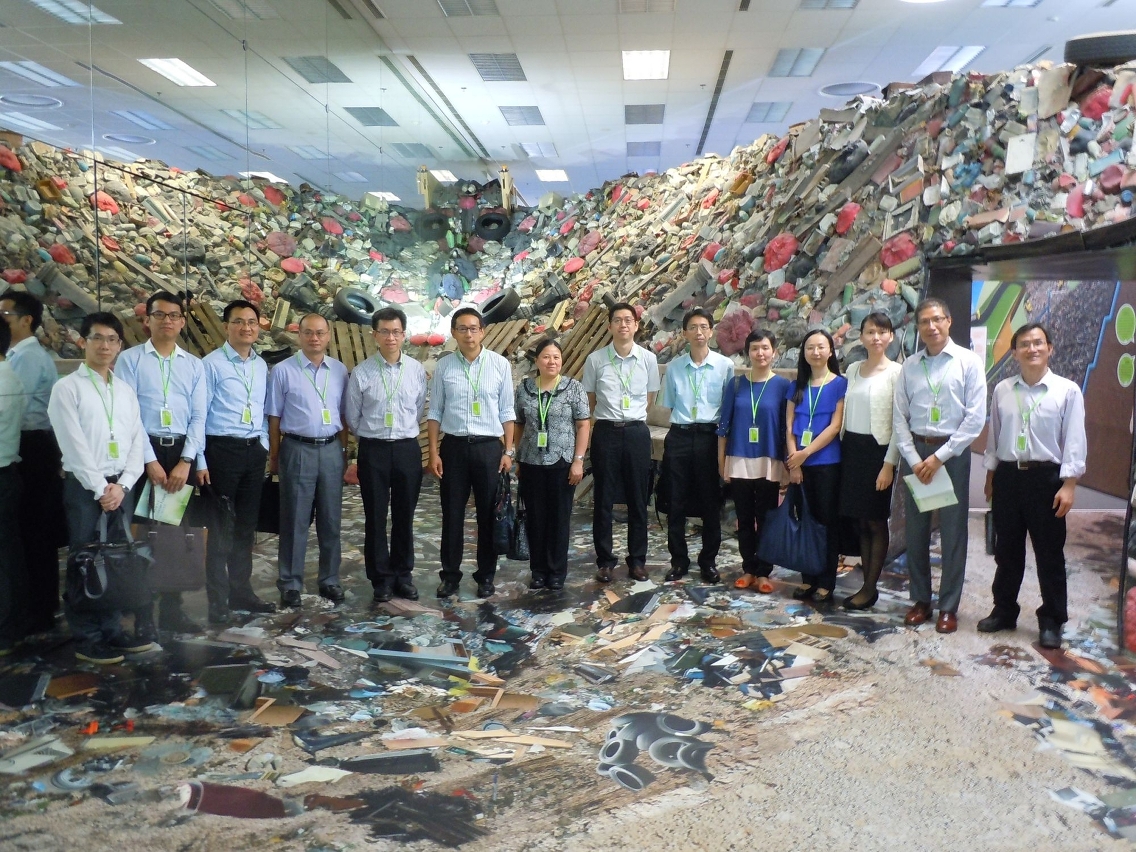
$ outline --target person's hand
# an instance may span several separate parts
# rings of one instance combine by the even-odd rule
[[[196,478],[198,486],[202,486],[212,484],[208,470],[204,468],[197,470]]]
[[[789,455],[786,464],[790,470],[796,469],[802,466],[808,457],[807,449],[798,449]]]
[[[166,479],[165,490],[172,494],[181,490],[188,480],[190,469],[190,464],[184,461],[179,461],[170,472]]]
[[[929,484],[932,480],[936,472],[942,467],[942,463],[936,455],[931,455],[911,468],[919,480],[924,484]]]
[[[358,467],[357,463],[351,463],[346,468],[343,479],[344,483],[350,485],[359,485]]]
[[[1053,506],[1057,518],[1064,518],[1068,513],[1074,504],[1075,492],[1075,483],[1066,483],[1058,490],[1053,502]]]
[[[279,462],[278,456],[269,456],[268,463],[268,472],[274,475],[278,474]]]
[[[429,472],[439,479],[441,479],[443,475],[443,465],[439,455],[431,455],[428,466]]]
[[[568,481],[570,485],[576,485],[582,480],[584,469],[582,460],[574,460],[571,465],[569,471]]]
[[[155,460],[150,462],[145,465],[146,474],[151,483],[154,488],[162,487],[166,486],[167,476],[159,461]]]
[[[111,512],[119,508],[124,498],[124,489],[119,485],[115,483],[110,483],[106,487],[102,496],[99,500],[100,505],[104,511]]]
[[[992,494],[993,472],[988,470],[984,484],[984,495],[987,503],[992,503]]]
[[[513,458],[503,453],[499,467],[499,472],[504,473],[508,473],[511,469],[513,465]]]
[[[789,476],[789,480],[791,484],[801,484],[803,481],[803,473],[802,468],[799,467],[790,469]]]
[[[891,485],[894,478],[894,466],[885,462],[880,471],[877,477],[875,485],[877,491],[886,491]]]

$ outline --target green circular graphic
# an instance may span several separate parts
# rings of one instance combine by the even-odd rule
[[[1125,388],[1129,387],[1133,382],[1136,377],[1136,359],[1132,354],[1125,353],[1119,358],[1117,366],[1117,374],[1120,385]]]
[[[1131,305],[1126,303],[1119,308],[1114,326],[1118,341],[1123,345],[1127,345],[1133,342],[1136,337],[1136,311]]]

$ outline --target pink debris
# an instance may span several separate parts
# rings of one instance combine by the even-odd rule
[[[56,243],[48,248],[48,252],[56,262],[65,265],[72,265],[77,262],[75,256],[67,246],[59,243]]]
[[[573,274],[583,268],[584,264],[584,259],[577,257],[573,257],[564,264],[563,270],[565,274]]]
[[[776,298],[785,301],[795,301],[797,297],[798,293],[794,283],[786,282],[779,286],[776,292]]]
[[[20,269],[5,269],[0,275],[8,284],[17,284],[24,283],[28,280],[28,275],[27,271]]]
[[[918,246],[909,232],[903,232],[889,239],[882,248],[880,254],[880,260],[885,268],[894,267],[915,256],[918,251]]]
[[[56,301],[57,306],[65,310],[69,310],[75,307],[73,301],[65,297],[59,296]]]
[[[280,268],[287,272],[294,274],[302,273],[306,267],[305,262],[301,259],[293,257],[289,257],[281,260],[280,264]]]
[[[617,184],[612,188],[611,199],[612,203],[618,202],[622,196],[624,191],[622,184]]]
[[[22,172],[22,164],[14,151],[4,146],[0,146],[0,166],[15,172]]]
[[[442,345],[445,341],[445,336],[436,332],[431,334],[427,338],[427,343],[432,346]]]
[[[596,249],[602,241],[602,236],[598,230],[591,230],[580,240],[578,251],[581,256],[586,256]]]
[[[268,247],[272,252],[281,257],[292,257],[295,253],[297,247],[297,243],[294,237],[287,233],[279,231],[274,231],[269,234],[265,241]]]
[[[1112,87],[1103,85],[1081,100],[1080,106],[1082,115],[1098,122],[1110,108],[1109,104],[1112,94]]]
[[[262,190],[266,200],[273,205],[278,206],[284,202],[285,196],[283,192],[275,186],[269,185],[265,185]]]
[[[580,319],[584,317],[590,308],[590,302],[586,300],[580,300],[577,304],[573,311],[573,319]]]
[[[651,203],[649,198],[644,197],[639,200],[635,205],[637,209],[641,211],[645,211],[650,208]]]
[[[119,205],[111,196],[100,190],[91,197],[92,206],[99,210],[111,213],[113,215],[117,215],[120,211]]]
[[[760,296],[757,294],[747,294],[740,297],[740,302],[744,307],[752,309],[760,303]]]
[[[240,204],[246,207],[257,207],[257,201],[250,195],[243,193],[238,195],[237,199]]]
[[[528,216],[517,226],[517,230],[523,233],[529,233],[536,224],[536,218],[533,216]]]
[[[885,279],[880,285],[882,290],[889,295],[893,295],[897,292],[898,284],[895,280],[889,279]]]
[[[484,249],[486,242],[483,238],[475,234],[468,238],[466,246],[467,252],[472,254],[480,252]]]
[[[412,231],[412,225],[406,218],[400,215],[396,215],[390,218],[390,226],[392,231],[405,233]]]
[[[526,249],[514,256],[513,261],[518,262],[522,261],[529,256],[529,251]]]
[[[352,211],[346,214],[346,218],[351,222],[356,223],[362,220],[363,217],[356,211]]]
[[[714,187],[701,202],[702,209],[706,210],[711,208],[717,200],[719,196],[719,190]]]
[[[560,235],[566,235],[575,227],[576,223],[575,217],[571,217],[564,221],[559,230]]]
[[[379,262],[385,262],[385,257],[382,253],[372,249],[369,252],[369,257],[373,260]]]
[[[736,354],[741,351],[746,338],[753,329],[753,317],[748,311],[736,310],[725,315],[717,325],[715,331],[719,349],[722,354],[728,356]]]
[[[409,338],[409,342],[413,345],[419,346],[427,344],[429,338],[427,334],[423,333],[417,333],[411,335]]]
[[[717,253],[722,249],[722,245],[716,242],[712,242],[706,247],[701,256],[702,259],[712,262]]]
[[[380,294],[384,300],[397,304],[403,304],[409,302],[409,297],[404,287],[400,284],[396,284],[383,288]]]
[[[325,232],[335,235],[341,235],[344,231],[343,226],[335,219],[331,217],[323,217],[320,221],[321,226]]]
[[[769,272],[775,271],[789,263],[799,246],[797,239],[793,234],[786,232],[773,238],[766,247],[764,254],[764,271]]]
[[[1105,169],[1098,177],[1098,183],[1102,192],[1110,194],[1115,194],[1120,192],[1125,174],[1125,168],[1118,164],[1112,164]]]
[[[145,316],[147,311],[145,302],[140,302],[134,306],[133,311],[136,317],[140,317]]]
[[[247,278],[242,278],[240,282],[242,297],[246,300],[258,306],[261,305],[264,299],[264,292],[255,282]]]
[[[477,201],[476,197],[470,196],[464,196],[459,199],[458,205],[461,210],[471,210],[477,207]]]
[[[736,279],[737,275],[736,269],[730,268],[720,270],[717,277],[717,282],[724,285],[732,279]]]
[[[766,163],[771,164],[775,163],[780,158],[787,148],[789,141],[789,137],[787,136],[781,139],[771,150],[766,157]]]
[[[836,234],[842,236],[848,233],[854,223],[856,218],[861,210],[861,205],[854,202],[848,202],[840,210],[835,227]]]
[[[1083,218],[1084,214],[1084,188],[1081,184],[1072,189],[1068,195],[1066,203],[1066,213],[1073,218]]]
[[[120,247],[119,243],[114,238],[107,235],[101,237],[101,244],[109,251],[119,251]]]

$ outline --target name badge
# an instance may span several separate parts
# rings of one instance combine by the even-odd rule
[[[812,443],[813,437],[813,432],[810,430],[805,430],[801,436],[800,444],[802,448],[808,446]]]
[[[112,440],[107,442],[107,452],[109,460],[118,460],[120,456],[119,442]]]
[[[321,416],[323,425],[332,425],[332,414],[331,410],[327,408],[323,408],[321,411]]]
[[[1025,453],[1028,449],[1028,440],[1026,434],[1018,434],[1016,441],[1016,450],[1020,453]]]
[[[630,410],[631,406],[631,399],[629,395],[623,394],[621,401],[621,406],[622,410]]]
[[[252,422],[252,412],[250,407],[245,407],[242,412],[241,419],[242,424],[246,425],[250,425]]]
[[[537,447],[545,450],[548,446],[548,431],[538,431],[537,436]]]
[[[938,406],[932,406],[930,410],[930,423],[937,424],[941,421],[942,415],[941,408]]]
[[[749,443],[758,443],[759,439],[759,427],[751,427],[749,430]]]
[[[481,416],[481,401],[473,401],[471,407],[472,412],[472,416],[477,417]]]
[[[394,416],[393,412],[387,412],[384,416],[384,426],[391,429],[394,425]]]
[[[160,425],[164,428],[168,428],[172,427],[173,420],[172,411],[167,408],[162,408],[160,411]]]
[[[698,414],[698,408],[696,405],[692,407],[691,412],[691,416],[692,420],[697,420]]]

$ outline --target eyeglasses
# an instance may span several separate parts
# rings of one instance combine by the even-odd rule
[[[405,332],[400,329],[377,329],[373,332],[380,337],[393,338],[403,336]]]
[[[938,326],[947,322],[949,318],[944,316],[921,317],[917,322],[917,326],[925,328],[934,325]]]
[[[687,327],[686,331],[700,333],[709,333],[711,329],[709,325],[703,324],[695,324]]]
[[[230,319],[228,323],[235,326],[252,328],[259,325],[259,321],[255,319]]]
[[[1018,343],[1016,348],[1021,349],[1044,349],[1048,348],[1049,344],[1046,340],[1020,340]]]
[[[611,324],[619,326],[630,326],[636,324],[637,320],[635,318],[623,317],[621,318],[616,318],[611,320]]]
[[[327,337],[329,333],[326,329],[301,329],[299,333],[303,336],[320,338]]]
[[[0,316],[5,317],[16,317],[23,316],[19,312],[12,310],[0,310]]]
[[[116,335],[112,335],[106,336],[98,334],[94,334],[86,338],[87,341],[96,345],[107,344],[112,346],[116,345],[120,342],[120,338]]]
[[[456,333],[463,334],[473,334],[482,330],[482,326],[457,326],[452,330]]]
[[[184,318],[183,314],[179,312],[171,312],[153,311],[148,315],[159,322],[163,322],[168,319],[169,320],[175,322]]]

